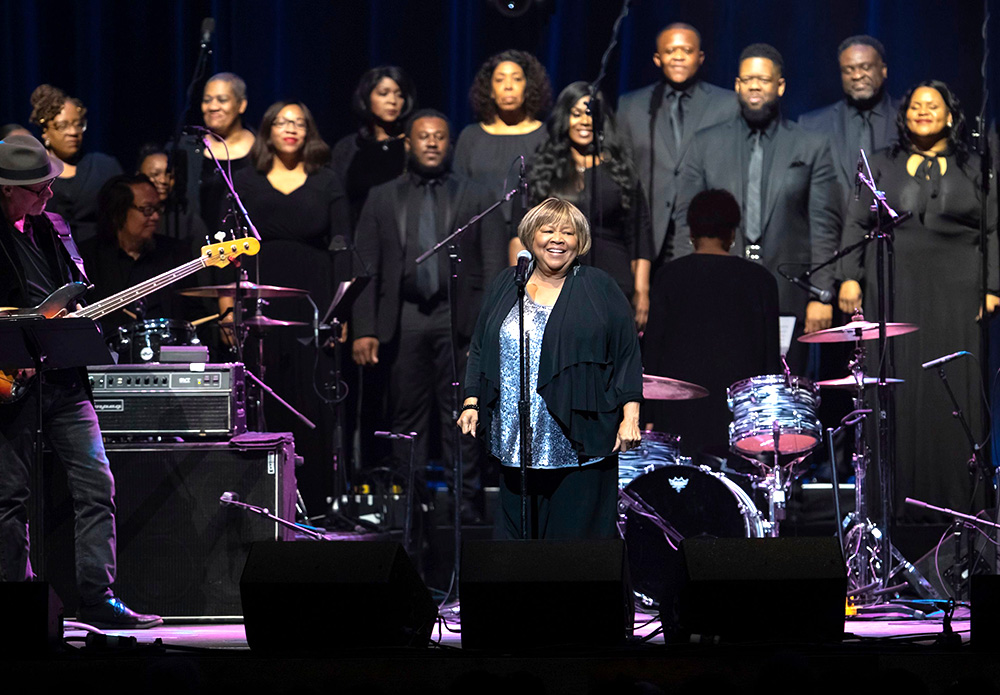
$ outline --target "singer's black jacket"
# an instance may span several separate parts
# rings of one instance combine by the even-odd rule
[[[536,390],[582,459],[611,456],[625,403],[642,401],[642,360],[631,306],[612,277],[600,269],[577,264],[568,275],[544,331]],[[500,327],[517,300],[514,268],[508,268],[497,277],[487,293],[470,347],[465,383],[465,397],[479,397],[479,419],[477,435],[485,441],[490,436],[493,411],[499,399],[501,359],[499,343]]]

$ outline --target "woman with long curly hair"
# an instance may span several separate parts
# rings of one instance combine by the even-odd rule
[[[477,181],[493,191],[498,199],[504,192],[504,180],[510,190],[517,182],[518,168],[511,163],[521,155],[527,160],[546,137],[541,118],[551,105],[551,85],[545,69],[534,55],[520,50],[506,50],[491,57],[482,64],[469,91],[470,104],[478,121],[462,129],[455,148],[454,170]],[[515,235],[516,223],[513,202],[502,207],[512,241],[513,255],[520,248]]]
[[[581,260],[609,273],[632,303],[637,324],[641,329],[645,324],[649,308],[650,273],[653,245],[648,207],[630,154],[617,135],[614,114],[606,106],[602,95],[598,92],[595,107],[603,113],[604,129],[600,158],[595,155],[593,118],[587,111],[591,91],[587,82],[575,82],[566,87],[559,96],[547,124],[547,139],[537,151],[529,171],[529,195],[532,205],[553,196],[573,202],[585,212],[592,226],[593,251]]]
[[[32,113],[29,120],[40,129],[43,143],[50,154],[63,162],[63,170],[52,186],[53,195],[46,207],[48,211],[57,213],[69,223],[77,243],[97,236],[97,202],[98,192],[107,180],[122,173],[122,169],[115,157],[97,152],[82,153],[83,136],[87,128],[87,109],[80,99],[69,97],[62,89],[42,83],[31,94]]]
[[[935,516],[901,504],[906,496],[967,512],[975,484],[965,465],[970,446],[958,421],[951,416],[954,407],[935,373],[921,368],[923,362],[959,350],[977,351],[980,339],[976,320],[983,303],[980,234],[982,192],[979,158],[964,145],[964,120],[959,101],[944,82],[930,79],[915,86],[903,97],[897,117],[898,140],[892,147],[872,155],[870,164],[875,183],[897,212],[910,211],[913,216],[895,228],[893,248],[894,289],[891,320],[918,324],[920,331],[894,340],[895,376],[905,380],[894,388],[896,400],[896,511],[908,521],[937,521]],[[846,314],[864,305],[866,319],[877,320],[876,249],[870,244],[844,258],[839,303]],[[960,360],[947,365],[948,380],[974,433],[979,434],[981,380],[974,360]],[[986,308],[992,314],[1000,303],[996,246],[997,230],[995,188],[991,188],[987,219],[989,259]],[[845,247],[858,241],[875,226],[871,194],[865,189],[859,199],[851,204],[842,242]],[[981,495],[974,502],[978,511],[987,499]]]

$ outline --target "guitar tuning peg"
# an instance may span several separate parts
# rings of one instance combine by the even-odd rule
[[[212,241],[209,235],[207,233],[205,236],[205,245],[211,245],[212,243]]]
[[[218,231],[214,236],[216,240],[220,242],[225,241],[226,235],[225,231]]]

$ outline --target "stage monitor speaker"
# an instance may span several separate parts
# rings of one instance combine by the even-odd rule
[[[597,540],[495,541],[469,541],[463,544],[460,579],[462,648],[514,651],[542,647],[620,645],[632,634],[634,613],[624,542],[620,539]]]
[[[240,501],[266,508],[285,520],[294,520],[296,487],[294,442],[290,433],[269,433],[259,447],[236,446],[228,442],[193,443],[111,444],[105,445],[115,480],[117,535],[117,577],[114,593],[133,609],[169,617],[218,619],[240,617],[239,577],[252,542],[292,537],[292,532],[266,519],[231,506],[221,507],[219,498],[227,490],[238,494]],[[66,604],[66,615],[74,615],[78,599],[74,577],[73,506],[67,490],[64,471],[50,454],[45,463],[49,470],[46,511],[46,549],[48,577]]]
[[[288,542],[257,542],[251,548],[240,582],[244,621],[248,644],[252,650],[284,653],[352,648],[423,646],[428,644],[437,616],[437,607],[400,543],[381,541]]]
[[[974,574],[971,578],[971,587],[970,601],[971,605],[970,628],[970,645],[977,650],[988,650],[995,652],[1000,645],[1000,576],[994,575],[978,575]]]
[[[4,612],[3,628],[0,632],[0,653],[6,657],[12,655],[42,655],[62,646],[63,634],[63,604],[48,582],[2,582],[0,584],[0,604]]]
[[[838,642],[843,638],[847,584],[846,567],[837,538],[792,538],[756,539],[706,538],[685,539],[681,545],[685,571],[685,584],[681,589],[677,609],[681,639],[696,635],[703,640],[718,640],[724,642]]]

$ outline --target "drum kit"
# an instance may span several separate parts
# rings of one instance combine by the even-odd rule
[[[803,472],[798,467],[823,440],[823,430],[817,414],[821,400],[819,388],[854,389],[854,417],[847,423],[854,428],[855,511],[842,521],[845,529],[845,557],[852,596],[869,592],[880,571],[877,527],[869,520],[864,488],[868,459],[864,436],[864,391],[879,380],[864,373],[864,341],[878,338],[878,324],[870,324],[857,314],[849,324],[804,335],[798,339],[805,343],[855,342],[849,377],[816,382],[786,373],[753,377],[736,382],[727,389],[727,404],[734,417],[729,428],[730,451],[751,463],[750,474],[694,464],[691,458],[682,455],[679,435],[644,431],[640,447],[619,455],[618,530],[626,542],[634,593],[639,608],[665,608],[671,605],[683,574],[679,550],[682,539],[694,537],[779,537],[780,522],[785,516],[785,502],[793,480]],[[643,395],[648,400],[689,400],[709,395],[704,387],[667,377],[643,375]],[[890,337],[918,330],[914,324],[888,323],[886,332]],[[754,503],[754,492],[766,494],[766,505]],[[884,385],[900,384],[900,379],[886,379]]]

